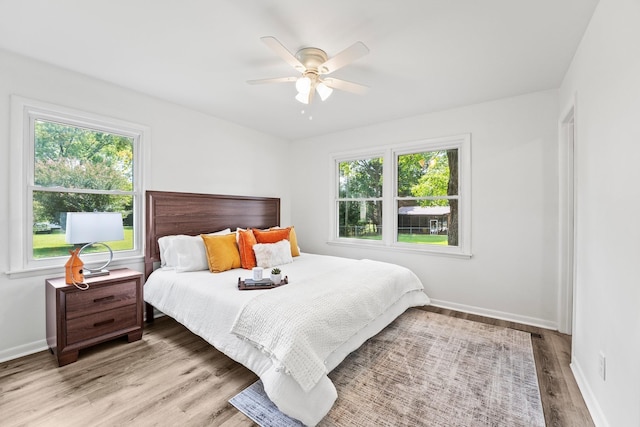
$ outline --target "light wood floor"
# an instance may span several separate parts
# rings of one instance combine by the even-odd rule
[[[0,364],[0,426],[151,426],[253,426],[252,422],[226,401],[258,378],[247,369],[231,360],[169,317],[163,317],[145,328],[143,339],[134,343],[118,340],[81,351],[79,361],[58,369],[53,356],[46,351]],[[524,330],[541,335],[532,339],[544,411],[548,426],[593,426],[592,421],[569,368],[570,354],[570,337],[556,332],[432,307],[427,310],[447,315]]]

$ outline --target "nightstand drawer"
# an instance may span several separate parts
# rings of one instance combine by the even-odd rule
[[[137,324],[137,306],[135,304],[118,308],[92,314],[93,315],[72,319],[67,322],[67,344],[71,344],[88,339],[104,335],[130,327],[135,327]]]
[[[86,291],[73,292],[66,295],[66,319],[74,319],[85,315],[129,305],[135,303],[137,299],[137,281],[128,281],[122,283],[106,286],[91,288]]]

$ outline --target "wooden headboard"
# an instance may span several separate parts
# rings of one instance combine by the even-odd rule
[[[154,262],[160,262],[158,239],[163,236],[176,234],[197,235],[216,231],[227,228],[234,230],[239,227],[246,228],[265,228],[280,225],[280,198],[236,196],[155,191],[146,191],[146,200],[145,278],[149,276],[153,270]]]

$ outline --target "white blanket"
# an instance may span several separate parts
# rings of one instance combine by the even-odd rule
[[[305,392],[310,391],[327,372],[325,364],[326,358],[358,331],[378,317],[406,293],[423,288],[418,278],[410,270],[396,265],[366,260],[360,260],[349,266],[320,275],[301,284],[280,288],[252,299],[246,304],[233,325],[232,332],[240,337],[248,340],[271,357],[275,363],[294,378]]]
[[[316,386],[306,393],[294,378],[278,368],[271,357],[231,332],[234,321],[248,302],[263,295],[281,295],[283,300],[295,302],[300,298],[290,296],[298,287],[305,288],[316,280],[320,282],[334,271],[349,269],[360,262],[356,260],[321,255],[303,254],[295,258],[293,263],[280,266],[284,275],[289,276],[289,285],[269,290],[238,291],[237,286],[238,277],[251,277],[251,270],[237,269],[215,274],[208,271],[182,272],[164,269],[156,270],[147,280],[144,286],[144,299],[159,310],[175,319],[206,340],[225,354],[249,368],[263,380],[266,393],[282,412],[295,418],[310,426],[317,424],[330,409],[337,397],[336,389],[327,375],[322,375]],[[370,323],[363,327],[326,357],[326,370],[331,371],[350,353],[362,345],[366,340],[379,332],[409,307],[429,304],[429,299],[421,288],[407,293]],[[350,282],[343,282],[341,291],[358,291],[361,286],[350,286]]]

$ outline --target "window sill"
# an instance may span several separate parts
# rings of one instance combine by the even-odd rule
[[[15,279],[32,277],[43,276],[51,276],[55,275],[64,276],[64,264],[62,265],[47,266],[28,268],[19,270],[15,270],[4,272],[9,279]],[[134,262],[140,262],[144,260],[144,256],[136,255],[137,256],[126,257],[115,259],[109,264],[109,269],[113,269],[117,267],[124,267]]]
[[[458,249],[450,250],[434,249],[421,246],[417,247],[413,247],[405,245],[393,245],[385,244],[380,241],[370,243],[351,240],[345,241],[337,240],[326,241],[327,245],[334,246],[361,248],[389,251],[418,254],[441,256],[456,258],[469,259],[473,256],[471,253],[462,252]]]

